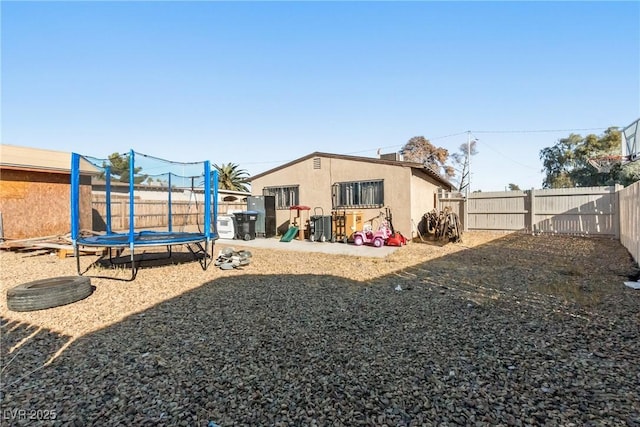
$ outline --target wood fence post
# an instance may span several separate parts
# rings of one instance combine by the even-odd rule
[[[535,198],[535,189],[531,188],[529,196],[529,204],[528,208],[530,220],[529,228],[531,232],[531,233],[535,234],[536,232],[536,221]]]
[[[614,211],[612,216],[615,237],[619,242],[621,238],[620,231],[621,214],[620,203],[620,191],[625,187],[620,184],[616,184],[613,188],[613,192],[612,196],[613,206]]]
[[[469,218],[468,211],[468,197],[470,197],[470,195],[467,197],[463,197],[463,201],[462,202],[461,207],[463,211],[463,231],[465,232],[469,230],[469,226],[468,222]]]

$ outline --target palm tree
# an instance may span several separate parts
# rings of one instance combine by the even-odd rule
[[[218,165],[214,164],[214,168],[218,171],[218,188],[221,189],[239,191],[249,191],[246,184],[248,176],[248,172],[243,169],[239,169],[239,165],[232,163]]]

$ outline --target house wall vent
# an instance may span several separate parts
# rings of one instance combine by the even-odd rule
[[[321,169],[321,158],[319,157],[315,157],[313,160],[313,169]]]

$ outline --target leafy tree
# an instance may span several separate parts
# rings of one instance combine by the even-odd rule
[[[103,161],[103,168],[109,166],[112,175],[120,182],[129,182],[129,169],[130,171],[129,155],[125,154],[113,153],[108,157],[109,163]],[[140,174],[142,167],[134,167],[134,184],[140,184],[148,178],[148,175]],[[105,179],[104,171],[100,176],[100,178]]]
[[[161,179],[159,177],[154,179],[152,176],[149,176],[145,182],[144,183],[148,185],[163,186],[167,186],[168,184],[168,182]]]
[[[621,149],[621,133],[616,127],[609,127],[600,137],[593,134],[583,137],[577,134],[571,134],[567,137],[559,140],[554,146],[545,148],[540,152],[540,157],[543,162],[545,177],[543,184],[543,188],[562,188],[621,184],[626,186],[640,179],[640,164],[631,164],[623,166],[619,163],[614,165],[609,172],[598,172],[595,167],[589,164],[588,159],[594,157],[619,154]]]
[[[219,188],[222,189],[238,191],[248,191],[248,188],[246,184],[248,176],[248,172],[244,169],[240,169],[238,164],[228,163],[220,165],[213,164],[214,168],[218,171]]]
[[[417,136],[412,138],[404,145],[400,151],[406,161],[421,163],[438,174],[442,173],[448,177],[452,177],[456,174],[454,168],[446,163],[449,157],[449,152],[444,148],[435,146],[427,139],[423,136]]]
[[[517,185],[513,183],[510,183],[508,186],[509,191],[521,191],[520,187]]]
[[[470,169],[470,156],[478,154],[477,147],[477,140],[473,140],[469,143],[465,143],[459,146],[459,152],[451,154],[454,164],[457,165],[460,172],[460,178],[457,180],[458,184],[458,192],[464,192],[469,185],[470,179],[469,175]]]

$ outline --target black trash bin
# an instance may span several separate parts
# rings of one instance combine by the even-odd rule
[[[246,241],[255,239],[256,235],[256,222],[258,215],[258,211],[245,211],[234,213],[236,224],[236,239],[240,239]]]

